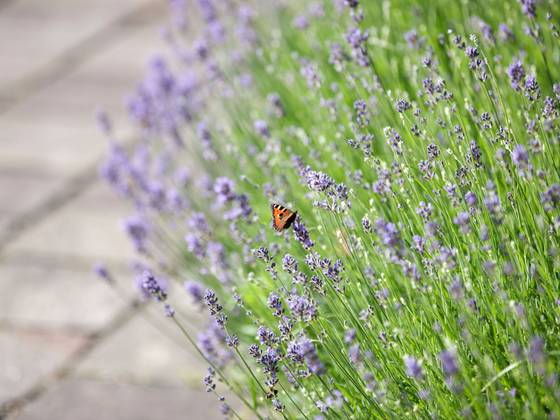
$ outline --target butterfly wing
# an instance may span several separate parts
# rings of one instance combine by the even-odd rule
[[[294,212],[278,204],[271,204],[272,216],[272,222],[274,229],[280,232],[281,231],[289,228],[297,216],[297,212]]]

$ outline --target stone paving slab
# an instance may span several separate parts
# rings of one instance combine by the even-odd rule
[[[178,329],[158,309],[157,313],[153,312],[149,322],[143,315],[139,314],[122,328],[104,341],[77,368],[75,373],[76,377],[98,379],[110,382],[127,382],[145,384],[151,384],[182,385],[189,384],[197,389],[202,389],[202,378],[206,372],[207,366],[201,358],[195,354],[188,341],[183,337]]]
[[[38,379],[54,370],[74,351],[83,343],[84,338],[80,335],[36,329],[22,329],[12,330],[5,328],[0,328],[0,404],[22,393],[35,384]]]
[[[13,326],[32,326],[45,329],[73,330],[82,331],[93,331],[108,323],[125,305],[125,301],[119,296],[106,284],[100,284],[100,280],[90,270],[86,271],[53,266],[43,266],[33,261],[24,265],[5,263],[0,266],[0,317],[0,324],[7,323]]]
[[[17,415],[12,418],[20,420],[163,420],[210,420],[223,418],[218,412],[218,403],[215,396],[202,391],[191,390],[184,387],[158,386],[144,386],[138,385],[106,383],[97,381],[74,379],[69,379],[50,390],[40,399],[27,406]]]
[[[118,138],[127,140],[133,134],[131,126],[125,122],[124,96],[131,92],[143,73],[148,56],[147,50],[153,51],[162,45],[158,38],[157,25],[153,24],[145,27],[122,29],[119,37],[96,55],[86,60],[75,70],[67,76],[35,92],[22,103],[16,105],[0,115],[0,140],[2,144],[0,151],[0,167],[12,170],[26,168],[31,172],[40,167],[43,172],[64,177],[70,176],[99,160],[107,150],[106,141],[96,125],[95,112],[98,107],[107,109],[118,119],[116,126]],[[18,68],[10,68],[9,74],[19,74]]]
[[[43,0],[27,0],[23,1],[12,1],[2,9],[2,13],[14,17],[22,18],[51,19],[73,20],[79,17],[83,19],[90,19],[102,24],[104,20],[110,20],[123,13],[146,2],[146,0],[120,0],[117,3],[112,0],[81,1],[71,0],[50,0],[48,3]]]
[[[0,140],[2,144],[0,151],[0,166],[6,171],[27,169],[32,172],[40,168],[42,172],[54,176],[68,177],[83,170],[97,161],[102,156],[106,149],[106,144],[96,125],[93,103],[89,112],[70,106],[61,106],[25,102],[0,116]]]
[[[12,0],[0,5],[0,37],[11,42],[0,43],[0,57],[4,69],[0,83],[0,229],[11,232],[0,257],[0,404],[23,394],[39,397],[23,407],[18,419],[147,419],[220,418],[215,397],[202,391],[201,379],[207,368],[169,320],[162,316],[160,307],[149,307],[154,325],[148,322],[130,306],[121,311],[133,292],[128,264],[134,253],[119,225],[119,220],[130,212],[128,206],[99,181],[95,182],[95,166],[106,150],[105,140],[95,125],[94,111],[98,105],[117,115],[117,136],[129,142],[133,133],[124,120],[123,97],[140,79],[152,51],[160,50],[164,42],[157,36],[169,3],[165,0]],[[108,262],[126,296],[124,301],[90,273],[91,266],[99,260]],[[187,313],[190,320],[197,319],[185,295],[175,294],[178,312]],[[79,360],[78,370],[58,383],[58,373],[68,374]],[[29,391],[47,389],[43,395]],[[58,205],[41,205],[55,200]],[[33,217],[22,217],[31,210]]]
[[[61,56],[70,49],[117,21],[122,16],[143,5],[157,2],[144,0],[112,1],[107,0],[95,1],[51,0],[47,2],[36,0],[31,1],[14,1],[3,9],[0,18],[0,39],[10,39],[11,41],[0,44],[0,58],[11,60],[10,77],[0,79],[0,90],[8,90],[17,92],[18,85],[13,83],[23,81],[27,78],[32,77],[55,58]]]
[[[43,174],[19,171],[10,172],[0,171],[0,213],[20,213],[28,211],[38,205],[51,195],[62,187],[63,183],[61,179]]]
[[[166,47],[160,35],[163,26],[161,22],[156,22],[140,28],[131,28],[127,30],[128,36],[117,40],[89,59],[86,64],[69,74],[68,79],[76,81],[91,81],[99,83],[113,82],[117,81],[133,87],[144,73],[145,65],[153,55],[166,53]]]
[[[69,260],[76,257],[90,262],[91,266],[97,262],[106,260],[113,261],[120,261],[127,265],[135,256],[132,246],[124,234],[119,221],[130,212],[125,202],[115,196],[104,183],[98,181],[94,186],[84,192],[79,197],[36,225],[33,229],[27,231],[6,246],[3,252],[4,259],[16,258],[20,259],[28,252],[36,253],[55,258],[65,258]]]
[[[63,108],[72,107],[74,112],[79,112],[89,118],[88,125],[92,126],[95,122],[95,111],[100,108],[107,111],[114,123],[116,137],[121,139],[135,135],[127,117],[126,98],[135,88],[144,75],[147,63],[151,57],[163,47],[163,41],[159,40],[160,23],[146,25],[140,28],[133,27],[123,29],[120,37],[60,80],[56,81],[33,95],[27,102],[31,104],[38,109],[55,105]],[[105,144],[103,136],[97,131],[97,143]]]
[[[12,212],[6,211],[0,211],[0,231],[4,231],[7,227],[9,223],[16,215],[17,214]]]

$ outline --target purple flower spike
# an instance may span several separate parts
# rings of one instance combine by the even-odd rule
[[[142,273],[142,281],[140,285],[141,289],[146,296],[150,296],[160,301],[164,301],[167,297],[167,293],[163,283],[153,275],[150,271],[147,270]]]
[[[444,374],[446,378],[450,378],[456,375],[459,371],[458,363],[457,358],[456,352],[454,348],[453,348],[442,351],[439,355],[439,357],[442,365],[442,369]]]
[[[334,180],[325,173],[311,170],[308,170],[305,175],[308,187],[313,190],[320,192],[324,191],[328,189],[334,185]]]
[[[519,59],[511,64],[508,68],[507,73],[510,79],[510,84],[514,89],[519,90],[522,82],[525,76],[525,71],[522,64]]]
[[[470,228],[469,224],[470,218],[469,214],[466,212],[461,212],[453,220],[456,225],[460,227],[461,231],[461,232],[466,234],[470,232]]]
[[[546,211],[551,211],[559,206],[560,202],[560,184],[552,184],[546,191],[541,194],[541,201]]]
[[[175,313],[175,311],[171,305],[167,304],[165,304],[164,307],[164,313],[166,317],[174,317]]]
[[[216,295],[212,290],[208,289],[204,292],[204,301],[208,307],[211,315],[215,315],[221,311],[222,310],[222,306],[218,303],[218,299]]]
[[[296,294],[292,294],[288,299],[288,305],[293,315],[294,315],[303,321],[307,322],[313,319],[317,316],[317,308],[314,302],[304,296],[301,296]]]
[[[539,336],[535,336],[531,341],[527,354],[530,361],[535,364],[542,364],[545,360],[545,355],[544,351],[545,343],[543,339]]]
[[[295,220],[293,225],[294,233],[296,238],[302,245],[306,251],[314,246],[314,242],[310,239],[309,234],[307,230],[300,217],[298,216]]]
[[[273,292],[269,295],[268,300],[268,307],[272,309],[275,316],[280,316],[283,314],[284,310],[282,303],[279,296]]]
[[[406,111],[407,110],[411,109],[411,103],[404,99],[400,99],[398,100],[397,100],[395,105],[397,112],[402,113]]]
[[[323,374],[325,369],[318,356],[315,346],[309,339],[303,337],[289,343],[287,349],[287,356],[296,363],[305,363],[310,372],[319,375]]]
[[[137,252],[146,252],[146,243],[148,235],[148,227],[147,223],[143,217],[139,215],[134,215],[125,220],[124,224],[124,228],[127,233],[132,241]]]
[[[187,281],[184,283],[184,287],[187,292],[193,299],[195,303],[201,304],[203,303],[204,295],[203,287],[200,283],[193,281]]]
[[[478,200],[477,197],[472,191],[468,191],[465,195],[464,197],[465,201],[469,207],[473,207],[477,205]]]
[[[107,268],[104,264],[100,263],[98,263],[94,266],[93,270],[96,275],[101,279],[109,283],[113,283],[114,280],[110,274]]]
[[[533,0],[520,0],[522,11],[526,16],[532,19],[536,18],[536,2]]]
[[[404,362],[406,370],[406,374],[411,377],[417,379],[422,379],[423,375],[423,371],[421,365],[421,363],[415,358],[411,356],[405,356],[404,358]]]
[[[528,161],[529,157],[527,151],[523,145],[517,143],[513,149],[511,153],[512,162],[515,164],[518,169],[522,171],[528,168]]]
[[[264,138],[268,138],[270,137],[270,133],[268,125],[266,121],[262,120],[256,120],[254,123],[254,128],[256,133],[262,137]]]
[[[220,177],[216,179],[213,187],[214,191],[217,195],[218,202],[223,204],[227,202],[232,201],[235,197],[234,188],[234,184],[232,180],[226,177]]]

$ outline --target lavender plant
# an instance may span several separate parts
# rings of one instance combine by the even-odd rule
[[[110,151],[100,173],[136,210],[124,225],[138,253],[137,282],[141,295],[156,302],[210,366],[203,384],[220,398],[224,415],[233,417],[324,418],[558,418],[560,414],[560,290],[559,233],[560,226],[559,31],[560,3],[551,0],[510,2],[388,1],[328,0],[307,4],[290,0],[254,5],[230,1],[198,0],[198,16],[181,1],[172,1],[172,18],[165,34],[173,59],[155,58],[128,103],[131,119],[138,126],[139,140],[130,151],[113,138],[110,121],[102,114],[100,121],[110,140]],[[208,313],[208,329],[193,338],[184,327],[178,302],[187,301]],[[270,226],[270,203],[281,203],[299,212],[292,228],[277,234]],[[232,409],[221,396],[226,390],[240,397],[244,411]],[[186,293],[169,293],[166,281],[185,285]],[[194,21],[204,23],[193,41]],[[113,279],[103,267],[103,278]]]

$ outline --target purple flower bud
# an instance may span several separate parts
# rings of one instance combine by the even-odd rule
[[[310,372],[319,375],[324,373],[325,369],[319,358],[315,347],[309,339],[303,337],[289,343],[287,349],[287,355],[294,363],[305,363]]]
[[[369,113],[368,111],[366,102],[363,100],[356,100],[354,103],[354,109],[356,113],[356,121],[360,127],[364,127],[368,125],[370,120],[369,119]]]
[[[406,374],[411,377],[417,379],[422,379],[423,375],[423,371],[420,362],[415,358],[411,356],[405,356],[404,359],[403,357],[406,370]]]
[[[291,274],[292,274],[298,271],[298,264],[294,257],[289,254],[286,254],[283,258],[282,262],[282,266],[283,270]]]
[[[541,201],[546,211],[551,211],[559,206],[560,202],[560,184],[555,183],[551,185],[545,192],[541,193]]]
[[[213,187],[214,191],[217,195],[218,202],[223,203],[221,204],[231,201],[235,198],[234,185],[233,181],[226,177],[220,177],[216,179]]]
[[[454,348],[450,348],[441,352],[439,355],[440,360],[442,364],[442,369],[444,374],[446,378],[450,378],[456,375],[459,371],[458,363],[457,358],[456,351]]]
[[[268,307],[272,309],[275,316],[280,316],[283,314],[284,310],[282,303],[279,296],[273,292],[269,294],[268,301]]]
[[[520,144],[516,144],[511,153],[512,162],[516,165],[519,170],[523,170],[527,169],[529,156],[524,146]]]
[[[321,192],[326,190],[330,188],[334,185],[334,180],[323,172],[314,171],[309,169],[306,174],[306,181],[309,188],[315,191]]]
[[[474,59],[478,57],[479,56],[479,52],[477,48],[472,46],[467,46],[465,50],[465,53],[470,59]]]
[[[175,311],[172,306],[166,303],[164,306],[164,312],[166,317],[174,317],[175,313]]]
[[[146,251],[146,243],[148,235],[148,226],[143,216],[139,215],[134,215],[125,220],[124,225],[125,230],[133,242],[136,250],[141,253]]]
[[[193,299],[195,303],[202,304],[203,302],[204,294],[203,290],[203,286],[199,283],[195,281],[187,281],[184,283],[184,287],[187,292]]]
[[[266,121],[262,120],[256,120],[254,123],[254,128],[257,134],[265,138],[269,138],[270,137],[270,133],[268,125]]]
[[[421,201],[416,209],[416,213],[421,216],[421,218],[425,221],[423,222],[428,222],[431,218],[433,211],[433,207],[431,203],[427,203],[423,201]]]
[[[104,110],[98,109],[96,112],[96,117],[98,125],[102,132],[106,135],[110,135],[112,131],[112,124],[110,119],[107,114]]]
[[[526,78],[524,87],[525,89],[525,95],[530,101],[534,101],[540,97],[540,91],[538,83],[535,76],[534,75],[530,75]]]
[[[220,412],[225,418],[229,418],[229,417],[231,410],[230,406],[227,403],[223,402],[220,405]]]
[[[260,350],[259,346],[256,344],[251,344],[248,349],[248,354],[257,359],[259,359],[261,356],[262,358],[262,353]]]
[[[354,9],[358,7],[359,3],[359,1],[357,0],[344,0],[344,3],[347,7],[352,8]]]
[[[268,345],[266,346],[271,346],[275,344],[277,340],[275,335],[273,331],[264,326],[260,326],[257,331],[257,338],[261,344]]]
[[[114,281],[107,268],[104,264],[100,263],[96,263],[93,269],[93,270],[96,275],[101,279],[109,283],[113,283]]]
[[[218,299],[216,295],[212,290],[208,289],[204,292],[204,298],[203,296],[204,301],[208,307],[211,315],[213,316],[217,314],[222,310],[222,306],[218,303]]]
[[[473,207],[477,205],[477,200],[478,202],[476,195],[471,191],[469,191],[464,195],[465,201],[469,207]]]
[[[414,249],[421,254],[424,253],[426,242],[426,241],[423,237],[418,235],[414,235],[412,239],[413,239],[413,249]]]
[[[386,221],[380,218],[376,220],[375,225],[376,231],[382,242],[386,246],[392,248],[396,246],[400,243],[400,234],[395,224],[386,222]]]
[[[355,329],[347,329],[344,336],[344,342],[348,344],[352,344],[356,338],[356,333]]]
[[[239,344],[239,340],[238,336],[234,335],[229,335],[225,337],[225,342],[227,346],[233,348],[237,348]]]
[[[317,308],[315,303],[306,297],[295,294],[291,294],[288,299],[288,306],[293,315],[305,322],[309,322],[317,316]]]
[[[450,294],[456,301],[462,299],[464,295],[464,291],[462,283],[460,278],[456,276],[448,288],[448,290]]]
[[[536,336],[532,338],[530,343],[527,355],[530,361],[535,364],[542,364],[545,360],[545,355],[544,350],[545,342],[540,336]]]
[[[306,60],[303,60],[302,65],[300,71],[301,75],[306,79],[307,85],[310,89],[314,89],[315,90],[321,87],[322,82],[316,67],[311,63]]]
[[[294,234],[297,240],[301,243],[303,247],[307,250],[314,246],[314,244],[310,237],[308,231],[298,215],[294,222],[293,226]]]
[[[283,412],[284,408],[284,406],[281,401],[277,399],[273,399],[272,402],[273,408],[278,412]]]
[[[346,35],[346,39],[352,50],[351,54],[354,59],[359,65],[363,67],[367,67],[370,65],[370,61],[367,50],[367,41],[369,37],[368,32],[363,32],[357,28],[350,28]]]
[[[428,158],[432,160],[434,160],[438,157],[439,153],[439,149],[437,145],[433,143],[432,143],[427,146],[427,150]]]
[[[407,110],[411,109],[412,106],[411,105],[407,100],[403,99],[398,99],[395,105],[397,112],[402,113],[406,111]]]
[[[524,14],[531,19],[537,18],[536,17],[536,4],[534,0],[520,0],[520,2],[523,14]]]
[[[409,48],[414,49],[418,47],[419,45],[419,37],[417,31],[414,29],[408,31],[404,34],[404,38],[407,43]]]
[[[522,82],[525,76],[525,71],[522,64],[520,60],[516,60],[507,68],[507,73],[510,79],[510,84],[514,89],[519,90]]]
[[[212,368],[208,368],[208,374],[203,377],[203,384],[205,385],[206,389],[207,392],[211,392],[215,390],[216,386],[213,379],[215,373]]]
[[[344,63],[346,59],[343,49],[341,45],[337,43],[333,43],[330,47],[329,63],[334,66],[335,70],[339,72],[343,70]]]
[[[453,219],[454,223],[461,228],[462,233],[466,234],[470,232],[470,228],[469,224],[470,218],[469,214],[466,212],[461,212]]]
[[[504,41],[513,41],[515,37],[514,36],[513,32],[511,30],[506,24],[502,23],[499,26],[499,37]]]
[[[150,296],[160,301],[166,300],[167,294],[164,284],[158,279],[149,271],[145,270],[142,275],[142,280],[140,284],[141,289],[146,296]]]
[[[201,240],[198,235],[192,234],[194,233],[190,233],[185,236],[185,240],[187,244],[187,248],[189,252],[193,253],[196,257],[200,259],[205,257],[206,253],[206,249],[205,249]]]

